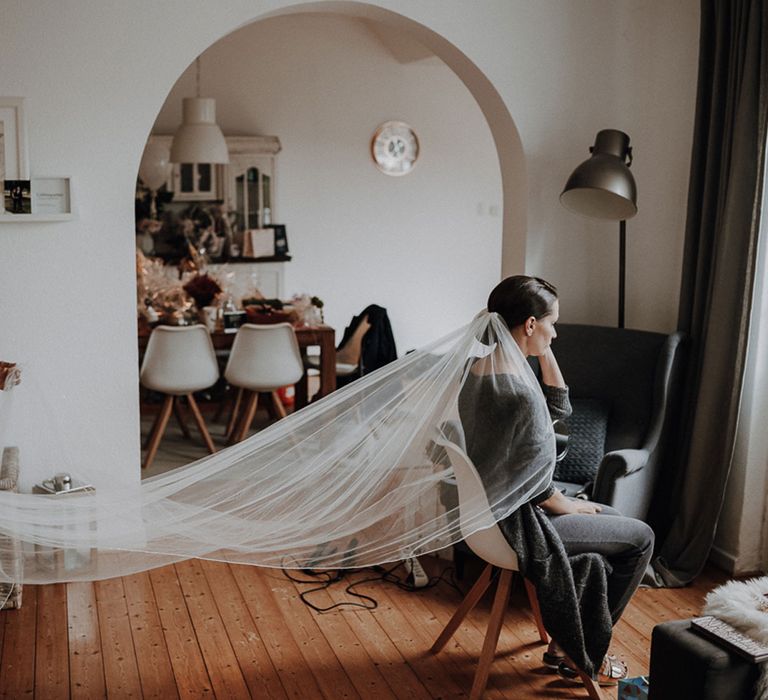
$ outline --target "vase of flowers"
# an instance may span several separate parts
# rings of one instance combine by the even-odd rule
[[[210,306],[222,290],[218,282],[212,277],[206,273],[198,273],[187,282],[182,289],[193,299],[198,310],[202,311],[206,306]]]

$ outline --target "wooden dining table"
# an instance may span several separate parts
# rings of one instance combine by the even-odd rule
[[[311,327],[303,326],[295,326],[294,328],[299,347],[303,358],[305,358],[307,348],[313,346],[320,346],[320,387],[315,399],[324,397],[336,389],[336,363],[335,328],[325,325]],[[307,369],[295,387],[295,408],[300,409],[307,405],[309,400]],[[227,351],[231,349],[236,333],[226,333],[218,331],[211,333],[211,338],[214,348],[218,351]],[[140,329],[138,335],[139,353],[141,357],[146,349],[149,338],[150,330]]]

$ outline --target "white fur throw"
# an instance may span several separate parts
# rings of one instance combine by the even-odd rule
[[[703,614],[712,615],[726,622],[744,634],[763,644],[768,644],[768,576],[742,581],[731,581],[713,590],[706,596]],[[768,700],[768,662],[764,662],[756,690],[756,700]]]

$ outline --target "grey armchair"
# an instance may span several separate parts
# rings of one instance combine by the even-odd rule
[[[659,471],[664,467],[670,432],[677,408],[685,336],[681,333],[666,334],[617,328],[569,324],[558,324],[553,350],[570,390],[573,413],[566,421],[571,429],[568,454],[558,463],[555,473],[556,482],[569,496],[583,491],[591,500],[613,506],[625,515],[642,519],[646,518]]]

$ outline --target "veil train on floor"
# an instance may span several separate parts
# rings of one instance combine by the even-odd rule
[[[61,496],[0,491],[0,583],[46,583],[122,576],[191,557],[271,567],[327,569],[361,567],[402,560],[445,547],[462,539],[450,463],[436,437],[462,443],[467,437],[458,418],[457,401],[469,371],[490,378],[505,376],[505,392],[512,385],[540,391],[537,380],[500,317],[483,311],[467,326],[368,375],[228,449],[166,473],[129,485]],[[550,475],[542,465],[512,459],[497,478],[483,483],[497,521],[544,488]],[[13,396],[36,389],[26,368],[22,384],[0,394],[0,445],[14,445],[13,430],[1,415],[15,412]],[[77,473],[76,478],[92,480],[93,474]]]

